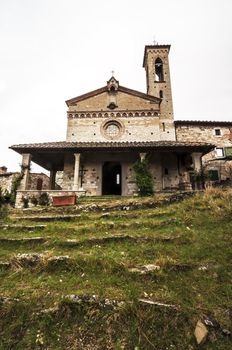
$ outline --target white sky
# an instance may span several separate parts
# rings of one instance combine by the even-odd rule
[[[5,165],[10,170],[18,170],[21,157],[7,147],[13,144],[65,140],[66,132],[66,100],[103,86],[110,77],[112,68],[121,85],[146,93],[145,80],[145,72],[142,66],[144,46],[153,44],[154,38],[160,44],[171,44],[170,62],[175,119],[222,120],[232,120],[231,104],[232,88],[232,0],[82,0],[0,0],[0,166]],[[33,166],[33,170],[38,170],[37,166]]]

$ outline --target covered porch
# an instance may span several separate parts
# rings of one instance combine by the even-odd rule
[[[156,192],[180,190],[185,191],[189,191],[193,189],[191,181],[191,174],[201,172],[202,168],[201,158],[205,154],[212,150],[214,146],[210,144],[202,143],[190,143],[170,141],[159,141],[155,142],[58,142],[54,142],[34,144],[16,145],[9,147],[22,155],[22,164],[24,171],[24,176],[17,194],[16,206],[20,206],[20,202],[23,196],[35,196],[39,194],[32,193],[28,187],[28,180],[31,160],[50,172],[50,177],[49,188],[46,192],[51,200],[53,196],[71,195],[72,194],[78,197],[84,195],[91,196],[95,195],[112,194],[127,196],[132,196],[137,195],[138,191],[135,181],[133,166],[136,161],[145,157],[149,157],[149,163],[154,185],[154,191]],[[63,173],[62,185],[60,190],[55,189],[57,171]]]

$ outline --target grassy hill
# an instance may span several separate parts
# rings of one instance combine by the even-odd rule
[[[200,345],[201,350],[232,350],[231,324],[232,316],[232,272],[231,268],[232,256],[232,191],[213,189],[180,200],[181,196],[157,196],[146,198],[83,198],[75,208],[40,208],[21,210],[11,210],[7,219],[1,221],[0,227],[0,350],[27,349],[71,349],[193,350],[199,348],[194,333],[197,322],[201,320],[208,332],[205,342]]]

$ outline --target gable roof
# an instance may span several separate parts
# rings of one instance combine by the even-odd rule
[[[155,103],[161,103],[162,99],[142,92],[124,87],[120,85],[119,86],[117,90],[117,91],[121,92],[138,97],[148,100]],[[67,105],[68,106],[69,106],[80,101],[90,98],[105,92],[108,92],[108,87],[106,86],[100,88],[87,93],[73,98],[65,101]]]

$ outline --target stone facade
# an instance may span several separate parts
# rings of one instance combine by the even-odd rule
[[[173,123],[167,120],[160,121],[159,117],[152,116],[132,117],[124,117],[120,118],[112,116],[114,114],[110,112],[110,117],[94,118],[88,118],[80,119],[82,118],[68,117],[67,141],[88,141],[91,139],[100,142],[110,138],[105,133],[104,126],[108,123],[112,123],[116,120],[121,130],[118,137],[114,137],[114,140],[119,139],[122,141],[151,141],[170,140],[174,140],[175,136],[175,131],[173,127]],[[164,130],[162,122],[166,124]]]
[[[175,123],[176,137],[177,141],[187,141],[192,142],[196,140],[196,139],[201,142],[209,142],[213,144],[217,147],[232,147],[232,122],[206,122],[198,121],[200,122],[192,121],[176,121]]]
[[[108,80],[106,86],[68,100],[66,141],[37,144],[16,145],[11,148],[23,155],[23,166],[28,169],[31,160],[50,171],[49,196],[56,195],[55,180],[57,178],[63,192],[89,196],[111,194],[133,196],[139,194],[135,179],[134,166],[135,162],[145,157],[149,158],[150,170],[155,191],[191,190],[202,187],[196,184],[194,176],[202,171],[202,166],[207,167],[215,177],[216,169],[220,169],[219,180],[226,180],[230,171],[229,159],[223,151],[231,146],[231,138],[232,123],[219,123],[189,122],[174,121],[169,61],[170,45],[154,45],[145,47],[143,64],[146,74],[147,94],[121,86],[114,76]],[[26,169],[26,175],[20,189],[20,197],[30,188],[29,173]]]
[[[160,111],[161,111],[162,118],[171,120],[173,123],[173,108],[172,97],[171,84],[169,64],[169,58],[168,58],[170,47],[169,45],[161,45],[154,50],[154,46],[147,46],[145,47],[143,67],[145,68],[146,72],[146,77],[147,93],[154,96],[160,97],[162,100]]]
[[[208,182],[222,182],[232,180],[232,162],[231,158],[232,146],[232,122],[224,122],[190,121],[176,121],[175,123],[176,135],[177,141],[181,141],[185,140],[191,142],[197,139],[201,142],[209,142],[216,146],[213,150],[202,157],[203,169],[215,175],[212,180],[208,180]],[[226,152],[229,150],[230,157]]]
[[[114,102],[116,106],[115,111],[111,109],[111,91],[106,91],[102,93],[102,89],[97,90],[88,95],[88,94],[70,100],[66,102],[69,108],[67,114],[68,119],[67,130],[67,141],[87,141],[91,140],[99,142],[109,139],[124,141],[148,141],[171,140],[175,140],[175,132],[172,118],[168,115],[161,112],[161,99],[152,96],[137,92],[133,90],[118,86],[114,92]],[[113,137],[108,137],[104,130],[105,123],[112,123],[116,122],[120,125],[121,132]],[[114,80],[113,76],[108,83],[108,85]]]

